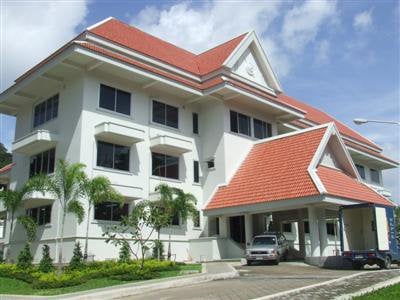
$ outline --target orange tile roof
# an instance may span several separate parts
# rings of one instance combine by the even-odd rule
[[[320,194],[307,170],[326,130],[326,127],[304,132],[281,138],[275,139],[254,145],[246,158],[227,186],[220,187],[206,207],[206,210],[251,204],[316,195]]]
[[[11,170],[15,164],[16,163],[11,163],[1,168],[0,169],[0,174],[1,174],[5,173]]]
[[[243,34],[233,39],[203,53],[197,55],[142,31],[134,27],[124,23],[116,19],[111,19],[89,30],[90,32],[123,46],[131,49],[158,60],[169,64],[191,73],[198,75],[204,75],[220,68],[225,60],[242,40],[246,34]]]
[[[324,166],[319,166],[317,169],[317,173],[327,191],[327,194],[344,198],[361,201],[365,201],[370,203],[394,206],[394,204],[376,192],[371,188],[351,177],[347,175],[340,170],[334,169]]]
[[[279,94],[278,98],[285,102],[301,109],[307,112],[305,118],[310,121],[317,124],[326,124],[324,123],[334,122],[337,127],[339,131],[343,136],[347,136],[376,149],[379,151],[383,150],[377,145],[368,139],[358,133],[346,125],[324,112],[294,98],[284,94]]]

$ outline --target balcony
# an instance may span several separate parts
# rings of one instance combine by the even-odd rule
[[[133,144],[144,140],[144,136],[145,134],[144,130],[139,129],[118,124],[110,122],[104,122],[95,126],[95,136],[103,141],[120,145],[129,146]]]
[[[42,152],[55,146],[59,139],[58,135],[47,130],[38,130],[29,134],[14,141],[12,145],[12,151],[18,153],[28,155],[33,155]]]
[[[52,204],[56,199],[56,197],[52,194],[48,192],[43,193],[41,192],[35,191],[31,193],[24,197],[23,201],[23,205],[25,209]]]
[[[193,146],[191,141],[171,136],[165,135],[160,135],[155,137],[151,138],[150,143],[150,147],[152,151],[172,155],[180,155],[184,153],[192,151]]]

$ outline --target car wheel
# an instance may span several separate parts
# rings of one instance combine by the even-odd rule
[[[251,266],[252,265],[252,261],[251,260],[247,260],[247,264],[246,262],[247,266]]]
[[[274,261],[274,265],[279,265],[279,261],[280,263],[279,259],[278,259]]]
[[[392,268],[391,267],[391,260],[390,256],[387,255],[384,260],[383,264],[382,264],[381,268],[388,269]]]
[[[352,267],[354,270],[361,270],[363,266],[361,263],[357,262],[353,262]]]

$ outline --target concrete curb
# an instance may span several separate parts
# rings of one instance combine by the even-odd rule
[[[334,300],[349,300],[353,299],[353,297],[361,296],[378,290],[384,288],[400,283],[400,276],[379,283],[367,288],[365,288],[357,292],[349,294],[346,294],[335,298]]]
[[[252,299],[253,300],[266,300],[273,299],[277,297],[286,296],[302,291],[303,291],[317,287],[328,285],[333,283],[342,281],[346,280],[365,274],[365,272],[357,272],[357,273],[342,277],[326,281],[319,283],[306,286],[286,291],[277,293],[274,294],[261,297]],[[368,273],[374,273],[383,272],[380,270],[376,270],[378,271],[368,271]]]
[[[159,291],[159,290],[185,286],[217,280],[229,279],[239,277],[239,272],[231,266],[227,264],[232,271],[212,274],[206,272],[205,264],[203,264],[202,272],[203,273],[172,278],[156,279],[138,283],[133,283],[97,289],[81,292],[72,293],[63,295],[45,296],[6,295],[2,293],[0,296],[0,300],[8,300],[49,299],[61,299],[92,300],[103,299],[101,300],[114,299],[148,292]]]

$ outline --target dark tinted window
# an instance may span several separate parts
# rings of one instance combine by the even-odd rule
[[[277,241],[276,237],[274,236],[267,236],[263,237],[258,237],[254,238],[253,243],[251,244],[256,245],[276,245]]]
[[[196,227],[200,227],[200,212],[198,211],[196,211],[193,216],[193,226]]]
[[[129,171],[129,147],[111,144],[106,142],[98,141],[97,146],[97,165],[103,167]]]
[[[163,154],[156,153],[152,153],[152,175],[157,176],[175,179],[179,179],[179,157],[175,157]]]
[[[48,206],[44,206],[33,208],[27,209],[26,214],[31,217],[38,225],[42,225],[46,224],[51,223],[51,210],[52,206],[50,205],[46,205]]]
[[[129,212],[129,204],[123,204],[122,207],[119,203],[107,202],[106,202],[96,205],[95,204],[94,215],[94,219],[98,220],[113,221],[121,221],[123,217],[124,217],[128,216]]]
[[[310,233],[309,222],[308,221],[304,221],[304,231],[306,234]]]
[[[211,159],[207,161],[207,165],[208,169],[212,169],[215,168],[215,160],[213,159]]]
[[[254,137],[260,139],[262,139],[273,136],[272,135],[272,131],[271,124],[265,122],[261,120],[255,119],[253,119],[254,133]]]
[[[232,111],[230,111],[230,115],[231,131],[234,132],[244,134],[250,136],[251,136],[251,130],[250,117],[243,114]]]
[[[198,115],[197,113],[193,113],[192,115],[193,123],[193,133],[197,134],[199,133],[198,120]]]
[[[30,161],[30,169],[29,173],[30,177],[36,175],[40,173],[46,174],[50,174],[54,172],[55,158],[55,150],[54,148],[47,151],[31,156]]]
[[[194,180],[195,183],[199,183],[199,163],[198,161],[194,161],[193,164]]]
[[[285,232],[292,232],[292,228],[291,223],[283,223],[282,226],[282,231]]]
[[[178,128],[179,122],[179,115],[178,117],[179,112],[178,108],[173,106],[168,105],[157,101],[153,100],[152,109],[152,116],[153,122],[175,128]]]
[[[120,90],[101,84],[100,87],[100,95],[99,106],[105,109],[110,110],[127,115],[131,115],[131,94],[127,92]]]
[[[379,184],[380,182],[379,171],[378,171],[374,169],[370,169],[371,179],[372,182],[377,183]]]
[[[335,235],[335,223],[329,222],[326,223],[327,233],[329,235]]]
[[[36,105],[34,109],[34,115],[33,126],[36,127],[48,121],[57,117],[58,115],[58,103],[59,95],[57,94],[42,102]]]
[[[361,178],[365,179],[365,170],[364,166],[362,166],[357,164],[355,165],[359,174]]]
[[[171,225],[178,226],[180,225],[180,218],[178,214],[174,214],[172,218],[172,220]]]

